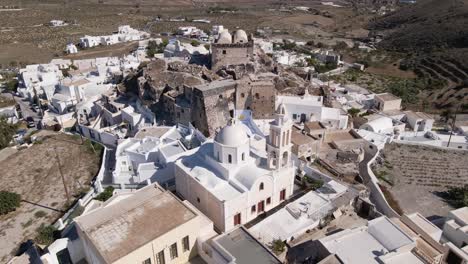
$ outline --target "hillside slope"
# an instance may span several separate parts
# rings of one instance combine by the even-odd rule
[[[433,89],[433,87],[427,87],[427,95],[428,102],[439,108],[456,107],[460,105],[468,106],[468,0],[419,0],[417,4],[404,7],[388,15],[375,19],[369,23],[369,27],[373,32],[382,34],[385,38],[379,44],[382,49],[406,53],[406,57],[401,63],[402,68],[414,71],[421,78],[429,78],[443,81],[447,84],[442,89]]]
[[[386,37],[382,43],[383,47],[390,49],[407,51],[426,50],[431,50],[441,48],[459,48],[468,47],[468,0],[421,0],[416,4],[402,8],[393,13],[375,20],[370,23],[370,29],[384,32]]]

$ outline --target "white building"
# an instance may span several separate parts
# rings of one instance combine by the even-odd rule
[[[16,109],[16,105],[13,105],[9,106],[0,108],[0,115],[1,117],[5,117],[9,123],[14,124],[18,122],[19,118],[19,117],[18,113]]]
[[[232,230],[236,226],[248,222],[264,212],[273,208],[288,198],[293,193],[295,170],[291,163],[291,135],[292,123],[286,114],[284,106],[279,106],[275,121],[271,123],[266,156],[261,156],[251,148],[250,141],[244,129],[234,121],[222,129],[216,136],[214,141],[207,142],[187,156],[177,161],[175,173],[177,192],[212,219],[217,229],[224,231]]]
[[[369,221],[367,226],[345,230],[318,240],[328,254],[335,254],[343,263],[352,264],[359,264],[364,263],[368,264],[375,263],[406,263],[421,264],[425,263],[416,256],[412,250],[417,243],[397,225],[385,216]]]
[[[177,34],[184,36],[189,36],[196,32],[200,30],[196,27],[190,26],[182,26],[184,27],[179,27],[177,31]]]
[[[165,47],[164,52],[164,57],[168,58],[177,57],[182,57],[190,59],[191,56],[207,55],[210,51],[206,49],[204,45],[194,46],[189,43],[183,43],[178,40],[171,40],[169,44]]]
[[[101,44],[101,37],[97,36],[91,36],[85,35],[84,37],[80,38],[80,46],[83,48],[89,48],[97,46]]]
[[[348,115],[343,110],[336,108],[323,107],[323,97],[319,96],[312,96],[307,93],[303,96],[277,96],[276,103],[277,106],[283,104],[291,120],[297,123],[302,123],[314,121],[319,121],[330,127],[338,129],[346,129],[348,122]]]
[[[269,41],[262,38],[254,38],[254,42],[256,46],[257,47],[261,49],[264,53],[269,54],[274,54],[273,43]]]
[[[269,244],[276,239],[283,241],[288,241],[303,234],[308,230],[316,228],[324,217],[332,214],[337,208],[333,205],[332,201],[341,196],[347,191],[348,188],[332,180],[325,184],[322,188],[316,191],[311,191],[298,199],[288,204],[283,208],[273,214],[252,227],[250,230],[255,237],[265,244]]]
[[[431,131],[434,123],[434,119],[425,113],[421,112],[405,111],[405,121],[408,125],[411,130],[415,132],[419,132],[423,131],[424,132]]]
[[[51,20],[49,23],[50,26],[53,27],[57,27],[69,25],[62,20]]]
[[[123,26],[119,26],[116,34],[100,36],[89,36],[87,35],[81,38],[80,39],[80,43],[81,47],[85,48],[89,48],[94,47],[100,45],[111,45],[124,42],[141,40],[150,37],[148,33],[131,28],[128,24]]]
[[[129,138],[119,143],[116,149],[116,163],[112,178],[113,184],[119,184],[140,183],[145,182],[149,179],[153,182],[157,182],[162,186],[169,186],[171,187],[175,185],[174,172],[174,161],[183,155],[190,147],[200,145],[200,140],[196,137],[194,129],[180,125],[172,127],[160,127],[146,128],[133,138]],[[191,143],[184,145],[184,142]]]
[[[32,100],[35,95],[40,96],[43,91],[49,90],[53,92],[59,83],[63,76],[62,72],[57,65],[53,64],[36,64],[32,65],[28,65],[24,68],[20,70],[20,74],[18,91],[21,96]]]
[[[449,212],[448,216],[443,228],[443,236],[455,245],[460,248],[468,254],[468,207],[463,207]]]
[[[76,46],[72,43],[68,43],[70,44],[67,44],[66,49],[66,53],[69,54],[74,54],[78,52],[78,50]]]

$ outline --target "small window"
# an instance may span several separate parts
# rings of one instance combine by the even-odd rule
[[[185,236],[182,241],[183,246],[183,250],[184,252],[189,251],[190,246],[189,243],[189,236]]]
[[[241,98],[244,98],[245,96],[245,94],[243,93],[241,93]]]
[[[197,197],[197,202],[200,203],[200,199],[201,198]]]
[[[223,49],[222,54],[227,54],[227,52],[228,51],[224,50]]]
[[[281,201],[285,200],[286,192],[286,191],[284,188],[282,191],[281,189],[280,196],[280,201]]]
[[[257,205],[258,211],[258,213],[264,212],[264,201],[260,201]]]
[[[172,260],[178,257],[177,244],[178,243],[175,243],[171,245],[170,248],[170,256],[171,260]]]
[[[223,95],[221,93],[219,96],[219,99],[222,99],[223,97]]]
[[[243,162],[245,159],[245,153],[242,153],[241,158]]]
[[[232,163],[232,156],[230,153],[228,156],[228,163]]]
[[[241,224],[241,214],[239,213],[235,215],[234,218],[234,225],[236,226]]]
[[[151,264],[151,259],[149,258],[145,260],[141,263],[144,264]]]
[[[263,190],[264,188],[264,183],[262,183],[264,182],[260,183],[259,190]]]
[[[251,213],[257,212],[256,211],[256,206],[254,205],[252,206],[251,207]]]
[[[293,114],[293,119],[296,119],[297,118],[297,114]]]
[[[159,264],[165,264],[165,259],[164,250],[163,250],[159,252],[158,251],[156,258],[156,263]]]
[[[260,98],[259,93],[256,93],[255,96],[256,99],[259,99]]]
[[[266,203],[267,205],[271,204],[271,197],[269,197],[266,199]]]

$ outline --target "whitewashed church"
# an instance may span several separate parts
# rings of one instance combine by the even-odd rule
[[[175,167],[176,189],[177,193],[190,202],[211,219],[218,230],[223,232],[232,230],[235,226],[249,222],[261,214],[273,208],[289,197],[293,191],[295,169],[291,162],[291,136],[292,122],[288,117],[284,105],[279,105],[276,115],[275,120],[270,123],[270,134],[264,151],[260,152],[250,147],[250,140],[244,128],[234,120],[229,124],[220,130],[213,141],[208,141],[188,155],[177,161]]]

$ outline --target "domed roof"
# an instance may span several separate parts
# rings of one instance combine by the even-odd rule
[[[234,43],[244,43],[248,42],[248,38],[246,32],[243,30],[237,30],[234,35]]]
[[[234,122],[230,124],[229,124],[220,130],[220,132],[216,135],[215,140],[217,142],[223,145],[232,146],[237,146],[245,143],[248,141],[248,137],[246,132],[241,126],[236,124]]]
[[[230,33],[226,30],[222,32],[221,32],[217,40],[217,43],[222,44],[231,44],[232,42],[232,37]]]

